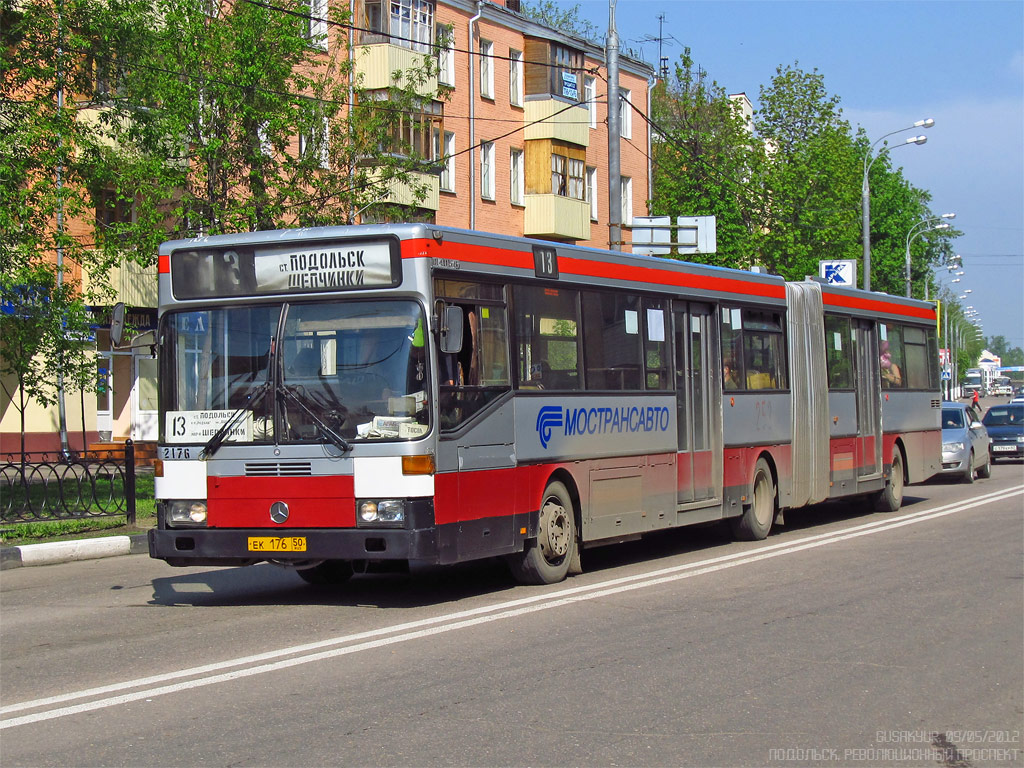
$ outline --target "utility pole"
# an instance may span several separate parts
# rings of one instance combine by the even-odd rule
[[[615,12],[616,0],[609,0],[609,24],[606,42],[606,63],[608,75],[607,93],[609,158],[609,248],[614,251],[622,251],[622,207],[621,190],[619,69],[618,65],[619,43],[615,21]]]

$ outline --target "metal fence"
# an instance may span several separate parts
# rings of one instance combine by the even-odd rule
[[[5,524],[126,515],[128,525],[134,524],[136,517],[135,487],[136,483],[135,448],[133,441],[129,439],[123,446],[92,455],[88,453],[64,455],[50,452],[11,453],[6,455],[0,465],[0,523]]]

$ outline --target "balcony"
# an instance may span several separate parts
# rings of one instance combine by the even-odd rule
[[[414,172],[410,174],[413,179],[413,184],[404,184],[396,180],[388,182],[388,188],[384,195],[378,202],[386,203],[437,211],[440,203],[439,197],[440,181],[438,175]],[[423,200],[417,200],[413,188],[424,188],[425,194]]]
[[[391,87],[406,88],[411,85],[404,73],[411,69],[421,69],[428,55],[408,48],[386,43],[378,43],[356,46],[355,73],[358,87],[374,90]],[[433,75],[415,87],[416,93],[421,96],[432,97],[437,93],[438,83],[437,76]],[[397,70],[403,71],[403,77],[396,82],[392,78],[392,74]]]
[[[528,237],[538,237],[565,240],[590,240],[590,204],[586,201],[578,200],[554,194],[529,194],[525,195],[525,210],[524,235]]]
[[[583,106],[573,106],[566,110],[567,103],[553,98],[537,99],[528,98],[525,104],[524,125],[524,139],[528,141],[538,139],[553,139],[585,147],[590,144],[589,111]]]
[[[114,297],[112,301],[121,301],[132,307],[158,307],[158,280],[156,264],[149,267],[143,267],[134,262],[127,261],[114,267],[108,274],[109,286],[114,292]],[[83,290],[87,292],[94,282],[87,273],[83,273]]]

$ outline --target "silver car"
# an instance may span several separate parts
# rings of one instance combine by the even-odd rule
[[[981,478],[988,478],[991,474],[990,451],[990,438],[986,429],[981,422],[980,416],[973,406],[956,402],[946,401],[942,403],[942,473],[959,475],[964,483],[974,483],[975,473]]]

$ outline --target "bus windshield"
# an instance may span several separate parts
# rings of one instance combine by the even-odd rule
[[[348,440],[415,439],[429,432],[424,322],[421,307],[412,300],[347,300],[216,308],[168,313],[164,321],[161,353],[164,367],[162,399],[164,439],[170,443],[206,442],[225,422],[234,419],[227,442],[323,443],[325,427]],[[264,396],[265,390],[277,392],[277,397]],[[237,418],[238,409],[253,409]]]

